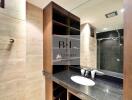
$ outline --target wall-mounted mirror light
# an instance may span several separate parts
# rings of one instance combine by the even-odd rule
[[[0,0],[0,7],[3,8],[5,7],[5,0]]]

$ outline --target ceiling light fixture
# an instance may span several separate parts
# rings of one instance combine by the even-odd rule
[[[125,9],[123,8],[119,10],[121,11],[119,12],[124,13],[125,11]]]

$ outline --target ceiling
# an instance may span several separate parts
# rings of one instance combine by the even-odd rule
[[[43,9],[49,2],[53,1],[58,4],[64,8],[69,11],[75,7],[89,0],[26,0],[29,2]]]
[[[123,28],[123,14],[121,10],[123,7],[123,0],[52,0],[53,1],[55,2],[69,11],[70,11],[74,14],[80,17],[81,21],[81,24],[85,23],[89,23],[93,25],[95,27],[96,27],[97,32],[99,32],[111,30],[122,28]],[[43,9],[51,0],[30,0],[26,0],[29,2]],[[118,16],[116,16],[111,18],[107,18],[106,19],[105,14],[113,12],[113,11],[117,11],[118,12]]]

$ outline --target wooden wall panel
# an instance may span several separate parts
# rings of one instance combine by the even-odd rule
[[[43,63],[44,71],[45,71],[52,74],[52,6],[51,4],[49,5],[44,9],[43,14],[44,21],[43,22],[44,31],[43,38],[43,45],[44,43],[43,48],[43,53],[44,51],[43,59]],[[52,88],[53,90],[52,80],[50,80],[47,78],[45,78],[45,89],[46,93],[45,96],[46,100],[53,100],[53,94],[52,90],[53,92]]]
[[[43,15],[44,13],[43,17],[44,19],[43,23],[44,27],[43,25],[44,29],[43,39],[45,40],[43,40],[44,46],[43,45],[44,49],[44,58],[43,56],[44,62],[44,70],[47,72],[52,73],[52,6],[50,5],[51,6],[47,6],[44,10]]]
[[[125,31],[124,36],[125,34],[124,39],[124,99],[122,100],[132,100],[132,1],[130,0],[124,0],[125,12],[125,18],[124,16],[125,20],[125,24],[124,27]]]

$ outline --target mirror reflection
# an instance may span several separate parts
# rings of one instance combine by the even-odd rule
[[[81,21],[81,33],[80,37],[81,37],[80,41],[81,47],[80,45],[81,50],[80,57],[80,64],[82,68],[98,69],[115,72],[120,73],[124,72],[123,71],[123,15],[124,11],[123,6],[123,0],[89,0],[85,2],[72,9],[71,12],[76,15],[80,17]]]

